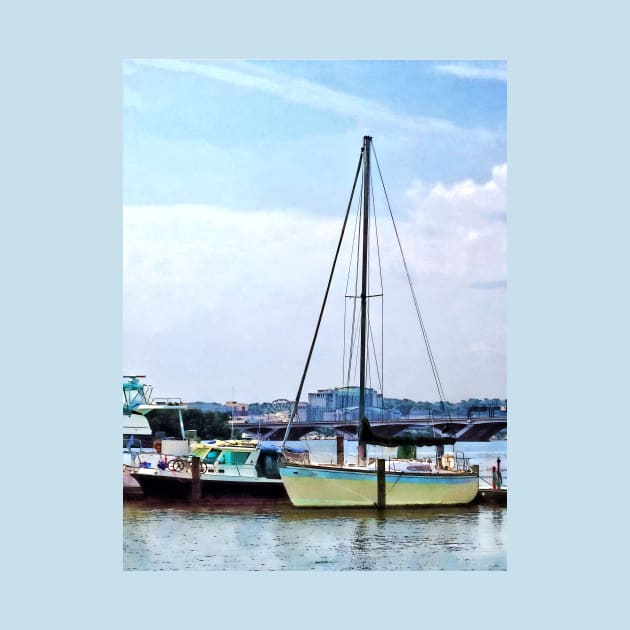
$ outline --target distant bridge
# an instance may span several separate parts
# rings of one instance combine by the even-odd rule
[[[461,442],[487,441],[501,430],[507,428],[507,418],[469,418],[439,418],[376,420],[370,420],[370,425],[374,428],[380,428],[378,433],[393,436],[405,430],[430,431],[439,437],[452,437]],[[357,422],[348,420],[338,420],[334,421],[298,421],[293,423],[290,429],[288,439],[292,441],[298,440],[308,433],[324,428],[331,429],[334,435],[340,435],[347,439],[357,439]],[[251,422],[235,423],[235,426],[248,433],[256,435],[262,440],[275,441],[284,439],[287,426],[286,422]]]

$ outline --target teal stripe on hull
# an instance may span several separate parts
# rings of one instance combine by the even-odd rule
[[[289,476],[310,477],[316,477],[320,479],[345,480],[355,480],[360,481],[373,476],[376,481],[376,472],[372,470],[366,471],[358,471],[335,469],[291,468],[279,467],[280,474],[283,479]],[[458,475],[410,473],[385,473],[386,483],[417,483],[421,478],[423,483],[438,483],[469,483],[471,478],[478,478],[474,475]]]

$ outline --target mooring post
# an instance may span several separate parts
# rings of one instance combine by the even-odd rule
[[[497,475],[497,488],[501,490],[502,484],[502,476],[501,469],[500,464],[501,466],[501,460],[499,456],[497,459],[497,465],[496,469]]]
[[[377,507],[382,508],[386,507],[386,497],[385,474],[385,459],[377,459]]]
[[[337,435],[336,438],[336,445],[337,465],[343,466],[344,462],[344,440],[343,436]]]
[[[199,503],[201,496],[201,490],[200,467],[200,461],[199,457],[193,456],[191,462],[191,474],[192,478],[191,491],[191,503]]]

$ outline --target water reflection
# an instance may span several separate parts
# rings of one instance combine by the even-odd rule
[[[192,506],[186,502],[176,503],[144,500],[125,502],[123,516],[123,567],[127,570],[279,570],[334,571],[503,570],[507,568],[506,538],[507,512],[506,508],[475,505],[454,507],[371,509],[296,509],[286,500],[237,503],[233,498]],[[486,443],[466,443],[464,449],[472,462],[480,465],[480,474],[491,479],[491,469],[499,455],[507,484],[506,442]],[[332,444],[322,440],[311,446],[324,456]]]
[[[281,502],[245,506],[225,505],[171,505],[158,502],[138,501],[124,506],[124,568],[128,570],[447,570],[506,570],[504,532],[506,509],[481,506],[379,510],[300,510]]]

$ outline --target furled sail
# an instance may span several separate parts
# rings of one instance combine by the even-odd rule
[[[375,434],[368,420],[364,416],[359,423],[358,437],[359,443],[381,446],[401,446],[405,445],[422,446],[428,446],[451,445],[455,443],[456,439],[452,437],[425,436],[421,435],[395,436],[388,436]]]

